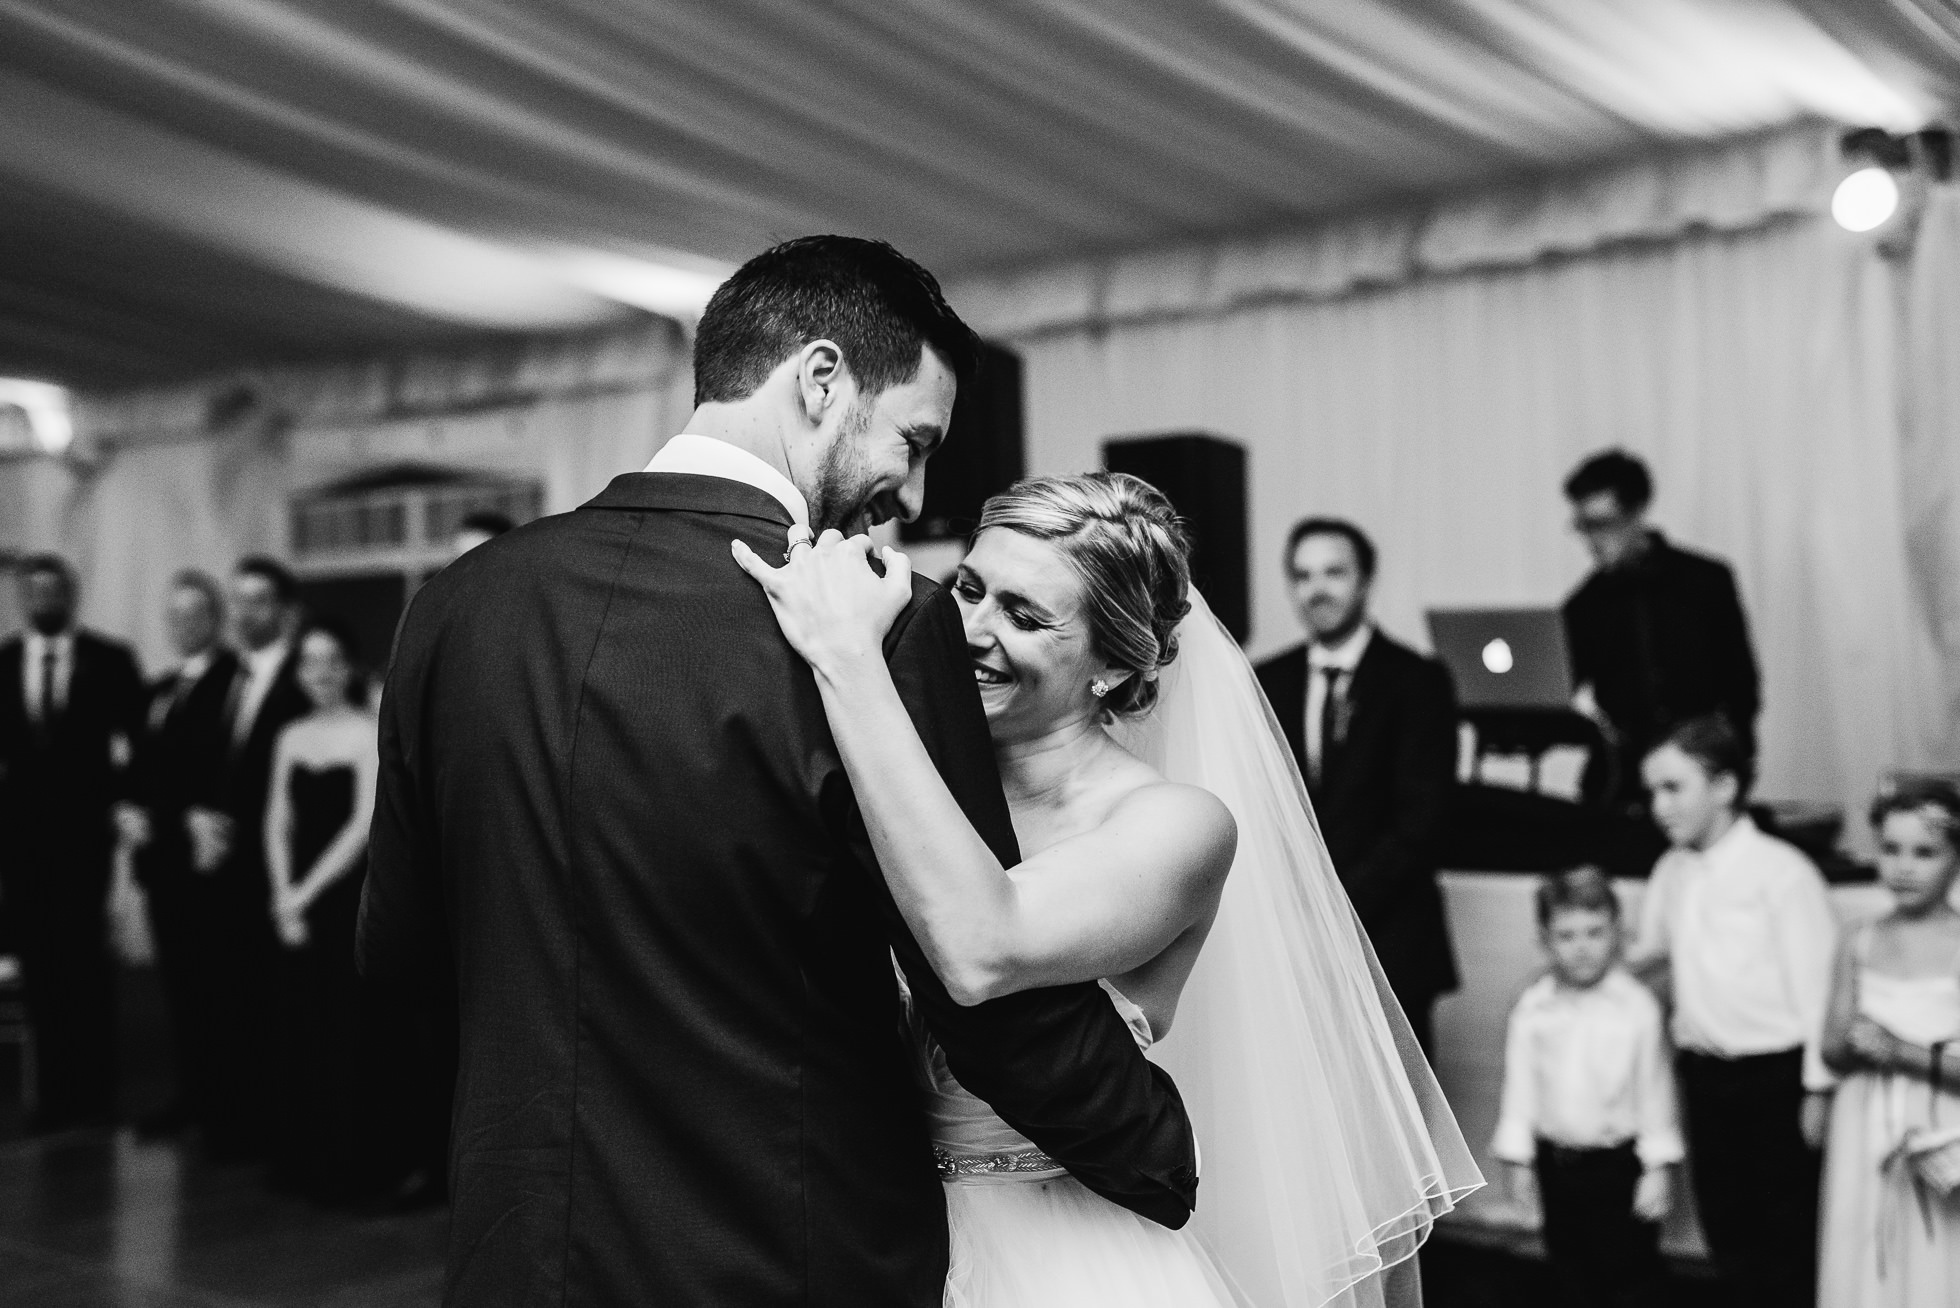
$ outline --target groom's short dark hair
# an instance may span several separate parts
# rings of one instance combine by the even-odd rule
[[[811,340],[828,339],[839,345],[862,392],[873,395],[917,376],[922,345],[933,348],[964,386],[978,363],[978,339],[947,303],[933,274],[883,241],[821,234],[784,242],[746,262],[713,295],[697,328],[694,356],[695,404],[737,401],[751,395],[780,363]]]

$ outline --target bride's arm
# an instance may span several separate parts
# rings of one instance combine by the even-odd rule
[[[1154,958],[1211,911],[1230,865],[1236,837],[1232,816],[1216,798],[1201,790],[1167,783],[1145,787],[1119,803],[1102,825],[1005,870],[971,825],[932,764],[893,683],[881,651],[882,635],[910,594],[909,565],[888,550],[886,578],[810,566],[793,593],[776,571],[738,550],[738,559],[764,586],[789,639],[812,665],[828,717],[883,874],[904,917],[940,978],[958,1001],[966,1005],[1031,988],[1091,980],[1126,972]]]
[[[825,709],[887,883],[934,968],[960,1003],[975,1003],[1021,990],[1120,975],[1158,956],[1189,928],[1209,914],[1229,868],[1235,839],[1232,819],[1221,803],[1203,790],[1169,784],[1149,785],[1121,801],[1100,826],[1004,869],[975,832],[928,758],[876,650],[816,669]]]

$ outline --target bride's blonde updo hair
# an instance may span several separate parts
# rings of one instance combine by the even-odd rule
[[[1124,473],[1100,472],[1079,475],[1028,478],[986,501],[977,531],[1001,527],[1056,544],[1084,582],[1084,612],[1096,651],[1109,662],[1136,673],[1108,694],[1103,707],[1119,715],[1145,714],[1156,702],[1158,671],[1177,656],[1176,627],[1188,612],[1190,536],[1165,496],[1148,482]]]

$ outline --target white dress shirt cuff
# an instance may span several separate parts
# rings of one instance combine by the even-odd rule
[[[1644,1168],[1651,1169],[1662,1166],[1677,1165],[1684,1161],[1686,1152],[1683,1140],[1678,1131],[1654,1131],[1639,1137],[1636,1142],[1636,1152]]]
[[[1530,1123],[1515,1118],[1500,1121],[1491,1144],[1491,1155],[1502,1162],[1521,1165],[1532,1165],[1536,1158],[1536,1139]]]
[[[1826,1093],[1834,1091],[1839,1083],[1839,1079],[1822,1060],[1820,1042],[1813,1040],[1804,1045],[1803,1081],[1806,1091],[1814,1093]]]

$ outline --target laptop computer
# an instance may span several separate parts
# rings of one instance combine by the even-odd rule
[[[1881,771],[1878,793],[1886,797],[1896,794],[1905,784],[1940,783],[1960,791],[1960,772],[1933,770],[1890,768]]]
[[[1569,709],[1574,689],[1562,615],[1552,608],[1432,610],[1427,614],[1433,647],[1452,675],[1459,704],[1465,708]]]

